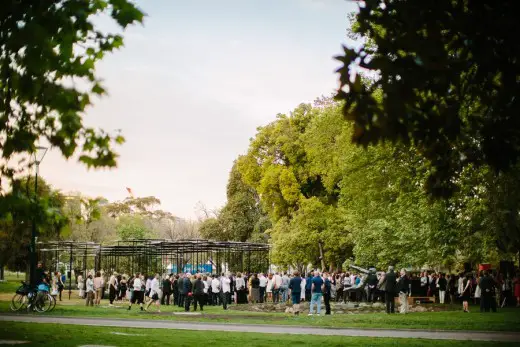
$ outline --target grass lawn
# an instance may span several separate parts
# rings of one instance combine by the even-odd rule
[[[22,346],[75,346],[91,344],[117,346],[187,346],[191,347],[200,345],[213,346],[271,346],[275,345],[292,346],[343,346],[347,345],[362,346],[397,346],[401,347],[422,346],[436,347],[447,346],[460,347],[495,346],[516,346],[516,343],[507,343],[468,341],[375,338],[326,336],[308,336],[248,333],[210,332],[175,330],[99,327],[47,324],[11,323],[4,322],[0,327],[0,339],[27,341],[32,342]]]
[[[270,313],[229,310],[225,311],[220,307],[205,306],[204,314],[195,316],[174,315],[185,310],[174,306],[161,306],[162,313],[156,313],[155,307],[150,308],[151,312],[141,312],[137,306],[133,307],[131,311],[126,311],[126,305],[119,305],[109,309],[107,300],[102,301],[101,307],[84,307],[84,301],[64,299],[64,301],[58,303],[54,311],[44,314],[48,315],[78,317],[95,317],[129,319],[153,319],[201,322],[214,322],[240,324],[265,324],[334,327],[405,329],[447,330],[474,330],[497,331],[520,331],[520,309],[513,308],[500,310],[496,313],[481,314],[475,306],[470,314],[459,311],[412,313],[405,316],[397,314],[393,315],[387,315],[383,313],[342,314],[330,316],[315,316],[309,317],[304,314],[298,317],[282,313]],[[0,294],[0,313],[10,313],[9,301],[13,294],[14,290],[9,293]],[[0,287],[12,285],[9,283],[1,283]],[[64,298],[68,297],[68,293],[64,293]],[[75,290],[73,296],[77,295]]]

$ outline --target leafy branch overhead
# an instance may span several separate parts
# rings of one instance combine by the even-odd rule
[[[112,167],[116,165],[117,156],[113,145],[123,143],[124,139],[119,133],[109,134],[103,130],[85,126],[82,119],[93,97],[107,94],[95,72],[96,63],[106,55],[123,45],[123,37],[118,34],[101,32],[94,24],[94,18],[103,13],[107,14],[123,29],[132,24],[143,22],[144,14],[129,0],[95,0],[77,1],[49,0],[45,1],[5,1],[0,12],[0,150],[2,157],[0,171],[2,178],[11,178],[22,166],[9,166],[9,160],[34,152],[38,142],[47,142],[59,149],[66,158],[78,153],[80,161],[90,167]]]
[[[491,0],[473,1],[403,0],[399,1],[367,0],[362,2],[352,25],[353,34],[366,42],[358,49],[345,47],[343,55],[336,58],[344,65],[338,69],[341,86],[337,99],[345,101],[343,111],[346,118],[356,123],[352,138],[355,143],[366,146],[383,141],[399,142],[414,146],[432,167],[426,186],[428,192],[435,196],[448,197],[459,187],[455,181],[465,166],[472,164],[480,167],[488,165],[496,172],[506,172],[512,169],[520,156],[520,117],[520,49],[517,34],[520,30],[518,18],[519,4],[515,1],[501,1]],[[360,73],[372,78],[371,83],[363,83]]]

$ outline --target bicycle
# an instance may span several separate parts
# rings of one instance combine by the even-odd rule
[[[55,307],[56,301],[52,295],[48,291],[40,290],[37,288],[33,288],[28,284],[22,280],[22,285],[17,290],[11,301],[10,308],[13,312],[19,311],[25,308],[29,311],[35,311],[40,313],[52,311]]]

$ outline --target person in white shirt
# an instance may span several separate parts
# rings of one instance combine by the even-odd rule
[[[145,309],[145,311],[147,311],[151,304],[155,302],[159,313],[161,312],[160,309],[160,278],[159,274],[156,274],[153,280],[151,281],[150,286],[150,291],[149,296],[151,299],[148,303]]]
[[[144,295],[143,288],[143,283],[144,277],[137,273],[135,278],[129,282],[132,285],[133,289],[133,294],[131,297],[130,306],[129,304],[128,310],[131,310],[132,304],[136,303],[137,302],[140,306],[142,312],[143,310]]]
[[[260,303],[264,303],[266,294],[267,278],[263,275],[265,274],[261,273],[259,279],[260,283],[259,285]]]
[[[225,277],[223,273],[223,275],[221,278],[221,288],[222,294],[221,299],[223,306],[224,310],[227,310],[227,306],[229,302],[230,304],[231,298],[231,281],[228,273]]]
[[[306,283],[306,279],[304,275],[302,275],[301,278],[302,280],[300,285],[301,289],[301,297],[300,295],[301,301],[305,301],[305,293]]]
[[[212,305],[217,305],[219,304],[220,290],[220,281],[215,274],[212,276],[211,287],[211,291],[212,299],[211,297]]]
[[[79,297],[83,299],[85,296],[85,286],[84,279],[82,273],[80,273],[77,278],[78,286],[79,294],[78,292]]]

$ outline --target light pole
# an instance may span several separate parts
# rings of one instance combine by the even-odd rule
[[[32,229],[31,239],[30,256],[30,282],[33,287],[36,285],[36,280],[35,275],[37,255],[36,252],[36,219],[33,214]],[[33,154],[34,161],[35,167],[35,205],[37,204],[38,198],[38,191],[37,193],[38,185],[38,181],[39,165],[42,161],[47,151],[47,148],[39,146]]]

